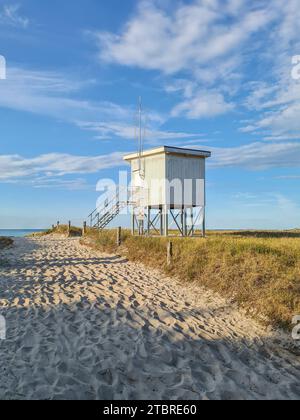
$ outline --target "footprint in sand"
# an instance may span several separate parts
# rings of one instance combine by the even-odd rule
[[[4,308],[8,323],[8,340],[0,343],[0,399],[118,399],[134,398],[147,399],[300,399],[300,367],[298,358],[273,339],[272,335],[220,297],[208,291],[180,285],[177,280],[163,277],[159,272],[81,247],[78,240],[47,238],[37,239],[17,239],[15,247],[5,254],[10,264],[0,269],[0,307]]]

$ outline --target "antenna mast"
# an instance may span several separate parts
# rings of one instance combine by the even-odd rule
[[[139,162],[139,170],[141,174],[141,167],[142,149],[142,99],[143,98],[139,97],[139,134],[138,144]]]
[[[142,179],[144,175],[143,172],[142,164],[143,146],[143,141],[144,143],[143,134],[143,116],[142,101],[142,97],[139,97],[138,114],[139,123],[138,121],[139,126],[138,143],[139,168],[139,173],[141,177]]]

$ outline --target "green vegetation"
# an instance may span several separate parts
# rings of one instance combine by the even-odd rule
[[[8,247],[12,246],[14,242],[12,238],[6,237],[0,237],[0,250]]]
[[[140,261],[149,266],[162,269],[169,275],[177,276],[183,283],[195,282],[202,286],[209,288],[231,299],[252,314],[266,320],[274,326],[290,328],[292,317],[300,312],[300,231],[274,232],[209,232],[207,239],[185,238],[162,238],[132,237],[129,231],[122,231],[122,247],[118,248],[116,244],[116,230],[106,230],[100,233],[89,229],[86,238],[82,241],[100,250],[112,253],[116,252],[124,254],[130,261]],[[174,256],[172,265],[168,267],[166,261],[167,242],[172,239]]]
[[[0,237],[0,250],[2,250],[9,247],[13,245],[14,242],[12,238],[6,237]],[[8,263],[7,260],[0,257],[0,268],[3,267],[7,266]]]
[[[69,234],[69,229],[68,225],[60,225],[46,231],[34,233],[29,235],[29,237],[41,237],[53,234],[65,235],[68,236]],[[82,229],[74,226],[71,226],[70,232],[70,236],[73,237],[78,237],[82,236]]]

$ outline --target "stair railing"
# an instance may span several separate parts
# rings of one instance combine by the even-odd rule
[[[110,215],[114,216],[114,210],[117,210],[115,215],[119,213],[120,209],[130,205],[135,207],[139,207],[145,201],[147,192],[146,190],[140,187],[122,187],[118,186],[115,195],[111,198],[107,198],[89,215],[90,225],[92,227],[99,227],[102,219]]]

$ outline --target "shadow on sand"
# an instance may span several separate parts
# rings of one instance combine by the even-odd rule
[[[147,306],[140,307],[133,301],[125,304],[122,299],[114,301],[100,297],[91,303],[87,297],[77,297],[77,301],[71,304],[62,304],[45,307],[34,305],[28,307],[6,308],[2,311],[7,323],[7,340],[0,342],[0,399],[69,400],[189,400],[210,399],[214,400],[265,399],[300,399],[300,361],[290,362],[290,356],[265,341],[241,338],[224,331],[221,339],[211,327],[212,314],[197,310],[185,311],[176,311],[164,308],[164,315],[157,311],[149,311]],[[200,319],[197,328],[192,320]],[[222,334],[222,323],[219,330]]]
[[[12,272],[0,277],[0,297],[5,303],[1,311],[6,320],[7,328],[7,339],[0,342],[0,399],[71,400],[188,400],[210,399],[214,400],[261,399],[300,399],[300,362],[279,344],[260,337],[247,340],[248,333],[241,328],[243,324],[235,325],[233,316],[227,317],[234,309],[221,306],[209,311],[186,305],[184,310],[177,310],[172,298],[161,295],[146,296],[143,290],[136,292],[125,286],[126,277],[117,277],[118,266],[126,262],[117,257],[83,259],[70,258],[61,262],[56,260],[38,261],[42,265],[73,265],[82,264],[103,265],[98,277],[68,282],[63,275],[47,280],[43,267],[35,265],[36,273],[29,277],[24,276],[22,260]],[[116,265],[116,273],[105,273],[105,264]],[[36,249],[36,242],[31,250]]]

